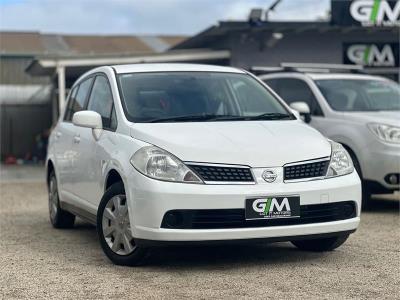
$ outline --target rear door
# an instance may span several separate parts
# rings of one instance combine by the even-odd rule
[[[72,118],[74,113],[85,109],[89,92],[94,78],[89,78],[80,82],[79,87],[74,98],[72,98],[67,108],[65,116],[65,121],[66,135],[68,138],[68,144],[66,144],[63,156],[65,165],[64,172],[62,179],[63,183],[64,191],[67,197],[76,203],[77,187],[79,182],[76,176],[76,168],[78,164],[79,156],[80,155],[76,146],[79,134],[79,127],[72,124]]]
[[[63,201],[67,200],[68,196],[64,193],[70,190],[69,181],[71,180],[72,164],[71,155],[73,132],[73,126],[71,122],[70,111],[73,104],[76,100],[76,96],[79,88],[79,84],[72,89],[68,98],[67,103],[66,109],[64,115],[60,121],[55,129],[54,135],[55,145],[55,152],[56,170],[58,178],[59,190]]]

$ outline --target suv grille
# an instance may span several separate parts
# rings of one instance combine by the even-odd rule
[[[239,209],[187,210],[172,210],[167,212],[164,217],[160,228],[181,229],[210,229],[233,228],[256,227],[284,226],[329,222],[348,219],[356,217],[356,205],[354,201],[346,201],[342,202],[308,205],[301,205],[299,218],[266,219],[262,220],[245,220],[245,209]]]
[[[328,159],[325,160],[294,165],[284,166],[284,180],[292,180],[312,178],[317,177],[321,177],[326,175],[330,160]]]
[[[202,165],[186,164],[194,171],[206,182],[254,182],[253,176],[250,170],[250,168],[244,167],[216,166],[212,165]]]

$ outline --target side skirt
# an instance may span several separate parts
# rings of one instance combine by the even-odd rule
[[[60,204],[61,208],[71,213],[96,226],[97,221],[96,220],[96,215],[89,212],[72,204],[64,202],[60,202]]]

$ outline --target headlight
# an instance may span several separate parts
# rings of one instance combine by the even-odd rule
[[[177,182],[194,183],[203,183],[201,179],[194,173],[182,162],[178,158],[164,150],[154,146],[145,146],[137,151],[130,160],[131,164],[140,172],[145,175],[154,179]]]
[[[371,123],[367,125],[369,128],[380,140],[391,143],[400,143],[400,127],[393,126],[389,125],[373,123]]]
[[[332,177],[344,175],[352,173],[354,170],[354,168],[352,160],[349,154],[345,148],[340,144],[332,141],[328,141],[331,143],[331,158],[328,170],[327,177]]]

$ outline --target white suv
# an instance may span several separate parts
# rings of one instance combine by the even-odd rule
[[[101,245],[106,255],[116,264],[135,265],[143,260],[149,247],[164,244],[250,240],[291,241],[301,249],[320,251],[331,250],[341,245],[358,226],[360,219],[361,183],[347,152],[340,144],[330,141],[295,117],[288,106],[273,94],[269,88],[258,79],[246,72],[234,68],[200,65],[170,64],[138,64],[97,68],[85,74],[74,84],[68,97],[67,107],[50,137],[47,164],[47,180],[49,188],[49,208],[51,224],[58,228],[72,227],[77,215],[96,225]]]
[[[342,144],[350,154],[358,173],[363,180],[363,206],[368,207],[371,193],[391,193],[399,189],[400,173],[400,88],[398,84],[386,78],[362,74],[285,72],[277,72],[277,73],[259,76],[267,84],[293,108],[306,115],[305,121],[318,130],[326,137]]]

